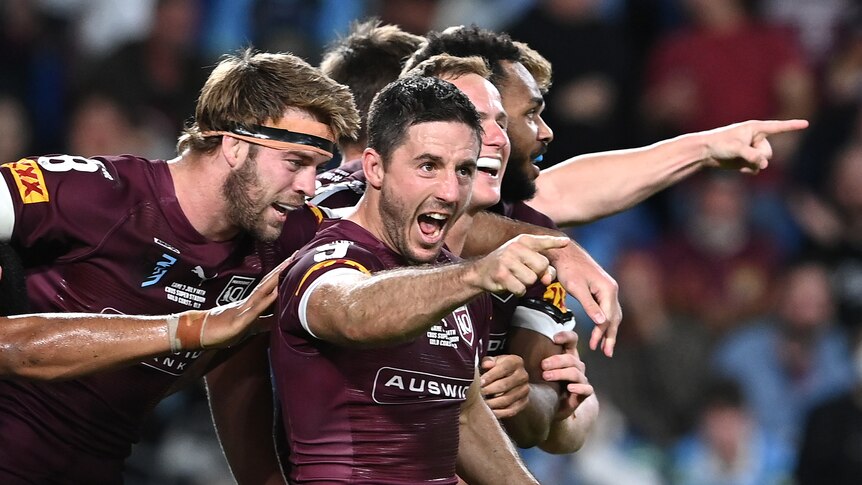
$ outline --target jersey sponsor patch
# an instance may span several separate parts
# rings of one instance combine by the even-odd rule
[[[439,375],[391,367],[382,367],[377,371],[372,391],[372,397],[377,404],[413,404],[421,402],[429,402],[455,400],[460,401],[465,400],[472,380]]]
[[[8,163],[1,166],[10,169],[17,186],[19,194],[24,204],[41,203],[49,201],[49,195],[42,171],[36,162],[26,159],[22,159],[17,162]]]

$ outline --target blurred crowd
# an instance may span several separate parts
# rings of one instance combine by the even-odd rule
[[[548,166],[582,153],[641,146],[678,135],[750,119],[807,118],[810,129],[773,138],[774,161],[756,177],[721,171],[704,172],[628,211],[569,231],[619,281],[624,317],[617,351],[611,360],[588,350],[580,352],[601,404],[600,423],[582,451],[565,457],[524,450],[525,460],[543,484],[862,484],[862,2],[855,0],[121,0],[3,0],[0,13],[0,161],[13,161],[26,154],[67,153],[85,156],[128,153],[154,158],[174,158],[176,135],[192,113],[198,90],[220,55],[251,44],[262,50],[294,52],[316,65],[328,43],[347,32],[351,21],[373,15],[417,34],[468,23],[506,32],[541,52],[554,66],[554,79],[544,116],[556,135],[542,163]],[[161,405],[129,462],[128,484],[232,484],[213,433],[202,388],[171,397]],[[593,326],[581,315],[577,329],[585,337]]]

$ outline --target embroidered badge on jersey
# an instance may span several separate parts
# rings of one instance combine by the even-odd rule
[[[221,293],[216,301],[216,305],[222,305],[239,301],[247,295],[252,287],[255,280],[254,278],[242,276],[234,275]]]
[[[24,204],[49,202],[49,196],[43,174],[41,169],[36,162],[25,159],[18,160],[20,161],[0,165],[0,167],[8,168],[11,172],[18,188],[19,194]]]

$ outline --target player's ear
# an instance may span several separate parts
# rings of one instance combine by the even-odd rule
[[[250,144],[231,136],[223,136],[220,148],[227,162],[231,169],[236,169],[242,166],[249,154]]]
[[[366,148],[363,154],[362,163],[364,174],[366,178],[366,183],[377,189],[381,188],[385,170],[383,166],[383,161],[381,155],[372,148]]]

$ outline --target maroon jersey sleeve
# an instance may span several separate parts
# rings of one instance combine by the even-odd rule
[[[383,265],[377,257],[365,248],[347,240],[331,240],[307,247],[297,255],[297,260],[289,269],[280,287],[280,300],[283,304],[279,324],[283,331],[291,334],[306,333],[314,337],[313,331],[309,329],[305,311],[308,296],[318,283],[328,278],[337,278],[341,275],[358,272],[369,274],[383,269]]]
[[[21,160],[0,165],[0,170],[6,183],[7,193],[0,194],[0,201],[7,200],[0,213],[0,240],[10,240],[18,247],[31,247],[49,263],[60,254],[72,252],[76,249],[86,251],[89,241],[99,240],[109,228],[126,214],[129,206],[135,204],[137,194],[122,181],[117,173],[112,160],[98,157],[88,158],[65,155],[55,155]]]

